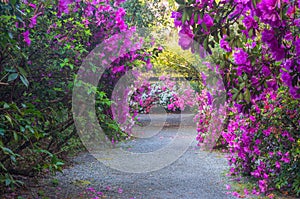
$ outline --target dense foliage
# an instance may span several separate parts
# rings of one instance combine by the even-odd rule
[[[177,0],[179,7],[177,11],[173,13],[174,23],[176,27],[180,28],[179,35],[179,44],[183,49],[202,54],[212,54],[213,64],[220,70],[227,95],[228,118],[222,134],[229,147],[231,154],[228,159],[232,166],[231,173],[249,175],[257,181],[258,190],[253,189],[254,193],[267,193],[275,188],[300,194],[299,158],[300,154],[299,135],[300,118],[299,109],[300,87],[300,62],[299,35],[300,1],[252,0],[239,1],[235,0],[222,1]],[[213,53],[213,49],[218,47],[222,48],[223,52]]]
[[[72,90],[81,64],[88,54],[101,43],[105,46],[97,61],[110,65],[105,71],[97,86],[91,87],[86,91],[95,96],[97,115],[99,122],[110,140],[115,141],[127,137],[134,122],[134,118],[138,111],[148,113],[153,105],[159,104],[169,111],[182,111],[188,106],[197,106],[198,111],[195,117],[198,134],[196,139],[201,143],[213,144],[217,141],[227,145],[230,152],[228,159],[231,166],[231,174],[248,176],[258,184],[251,193],[268,193],[274,189],[287,191],[299,196],[300,192],[300,128],[299,102],[300,98],[300,1],[292,0],[176,0],[179,10],[172,12],[175,27],[179,28],[179,44],[183,50],[189,50],[203,58],[210,53],[210,63],[204,63],[207,67],[203,74],[188,61],[164,48],[165,38],[173,34],[169,26],[170,9],[174,9],[174,2],[157,0],[148,1],[130,0],[60,0],[56,1],[50,0],[1,0],[0,5],[0,143],[0,185],[13,186],[20,183],[14,176],[19,175],[32,175],[37,171],[47,170],[52,171],[60,170],[64,163],[61,159],[64,148],[77,136],[72,113]],[[125,83],[121,88],[125,93],[115,97],[113,92],[120,79],[130,71],[137,80],[141,73],[151,69],[153,64],[155,73],[161,75],[175,69],[183,77],[191,79],[193,88],[198,94],[189,88],[182,85],[176,89],[176,84],[167,77],[162,77],[159,83],[151,85],[148,81],[136,81],[133,90],[127,89]],[[151,28],[153,35],[144,35],[144,40],[131,40],[136,30],[133,26]],[[84,71],[86,76],[91,79],[96,78],[99,66],[95,65]],[[85,99],[81,99],[80,108],[89,121],[89,112],[85,105]],[[226,116],[221,130],[216,125],[223,122],[222,115]],[[140,49],[145,42],[149,42],[148,49]],[[128,95],[131,95],[131,107],[128,106]],[[159,46],[153,47],[156,41]]]
[[[95,46],[115,33],[126,31],[128,27],[124,20],[125,10],[118,5],[123,1],[60,1],[56,2],[50,1],[1,1],[0,6],[1,19],[0,30],[0,42],[1,46],[0,59],[0,90],[1,94],[0,109],[1,113],[0,120],[0,183],[9,186],[16,184],[13,175],[31,175],[35,172],[47,169],[51,171],[59,170],[63,164],[60,158],[63,147],[68,144],[70,139],[76,137],[76,131],[74,127],[71,109],[71,99],[74,77],[83,59]],[[99,111],[98,118],[111,139],[119,134],[125,136],[111,116],[104,111],[110,107],[111,103],[103,89],[95,89],[97,105],[102,107]],[[117,67],[129,60],[125,57],[116,61],[112,67]],[[108,76],[112,82],[115,76]]]

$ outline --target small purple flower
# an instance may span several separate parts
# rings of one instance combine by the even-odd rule
[[[58,11],[57,16],[58,16],[60,17],[62,13],[68,14],[69,12],[69,4],[73,3],[72,2],[72,0],[59,0],[58,5]]]
[[[281,166],[279,162],[277,160],[275,163],[275,167],[279,169],[280,169]]]
[[[240,194],[237,192],[232,192],[232,195],[236,197],[240,197]]]
[[[171,15],[171,18],[174,18],[174,23],[175,27],[181,27],[182,26],[182,22],[181,17],[182,19],[182,14],[179,12],[177,12],[173,11]]]
[[[225,51],[230,52],[232,51],[232,49],[229,44],[226,40],[226,34],[220,41],[220,47],[224,49]]]
[[[267,185],[265,180],[259,180],[259,185],[260,191],[264,193],[265,192],[266,192]]]
[[[269,136],[271,133],[270,127],[269,129],[263,130],[263,134],[266,136]]]
[[[29,30],[25,31],[24,33],[22,33],[24,40],[29,47],[31,44],[31,40],[29,36],[30,34]]]
[[[255,189],[253,189],[252,192],[252,194],[257,195],[259,195],[261,193],[259,192]]]
[[[230,190],[231,188],[231,186],[227,184],[226,187],[227,190]]]
[[[244,24],[247,29],[247,30],[255,28],[253,29],[256,29],[258,28],[258,24],[256,20],[251,16],[245,16],[244,20],[243,21]]]
[[[29,3],[29,6],[35,9],[36,7],[36,5],[32,3]]]
[[[277,90],[278,88],[277,81],[276,80],[272,78],[273,79],[270,79],[266,81],[268,88],[272,88],[273,90]]]
[[[213,25],[214,25],[213,20],[213,18],[208,14],[204,14],[203,19],[203,24],[204,22],[208,30],[208,32]]]
[[[236,49],[239,50],[235,52],[233,56],[234,56],[235,63],[238,65],[248,65],[249,61],[248,63],[248,54],[241,48]]]
[[[118,188],[118,193],[121,194],[123,193],[123,189],[122,188]]]
[[[97,192],[97,195],[102,196],[103,196],[103,192]]]
[[[250,194],[249,193],[248,189],[245,188],[244,191],[244,193],[246,196]]]
[[[257,6],[256,13],[257,11],[257,16],[264,22],[274,27],[279,27],[281,23],[281,20],[279,15],[276,9],[277,5],[279,7],[281,6],[277,4],[278,0],[262,0]]]
[[[272,43],[275,38],[275,32],[272,30],[264,29],[264,31],[262,33],[262,41],[268,44]]]
[[[194,35],[193,34],[190,28],[191,27],[183,26],[179,33],[179,44],[183,50],[187,50],[188,49],[192,46],[193,40]]]
[[[264,65],[262,68],[262,73],[265,75],[263,76],[267,76],[266,77],[271,75],[271,71],[270,71],[269,67]]]
[[[125,69],[123,64],[122,66],[116,67],[113,68],[112,71],[114,74],[119,72],[123,72]]]
[[[30,18],[30,22],[29,27],[32,28],[37,24],[37,16],[39,15],[34,15],[34,16]]]
[[[92,187],[90,187],[85,190],[95,193],[97,191]]]

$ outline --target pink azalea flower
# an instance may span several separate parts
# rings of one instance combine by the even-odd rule
[[[123,189],[122,188],[118,188],[118,192],[119,194],[123,193]]]
[[[34,15],[34,16],[30,18],[30,22],[29,27],[32,28],[37,24],[37,16],[39,15]]]
[[[231,189],[231,186],[230,185],[226,185],[226,189],[229,190]]]
[[[31,44],[31,40],[29,36],[30,34],[29,30],[25,31],[24,33],[22,33],[24,40],[29,47]]]
[[[30,3],[29,6],[35,9],[36,7],[36,5],[32,3]]]
[[[124,69],[124,65],[118,67],[114,67],[112,70],[112,71],[114,74],[119,72],[123,72],[125,68]]]

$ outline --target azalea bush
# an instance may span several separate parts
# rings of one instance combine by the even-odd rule
[[[299,195],[299,158],[299,114],[298,110],[300,95],[300,50],[299,46],[300,38],[300,1],[255,0],[249,1],[238,1],[234,0],[222,1],[175,0],[178,4],[178,10],[173,12],[174,24],[179,30],[179,45],[185,50],[189,50],[202,56],[211,55],[211,64],[219,69],[226,92],[227,118],[224,122],[223,137],[223,142],[228,144],[231,154],[229,159],[232,166],[231,172],[237,175],[242,174],[252,177],[257,183],[258,189],[253,193],[267,193],[273,189],[284,190]]]
[[[1,116],[0,121],[0,183],[9,187],[21,183],[14,178],[18,175],[27,175],[32,176],[35,172],[47,170],[53,171],[60,170],[63,164],[63,157],[62,149],[69,144],[70,139],[78,139],[74,125],[71,108],[72,102],[72,91],[76,74],[83,60],[95,47],[115,34],[134,32],[135,28],[129,28],[125,21],[125,11],[120,5],[124,0],[114,1],[105,0],[85,1],[24,1],[0,1],[0,90],[1,94],[0,105]],[[113,119],[110,113],[111,103],[110,95],[114,85],[122,75],[134,65],[134,61],[138,59],[146,64],[147,53],[134,50],[115,60],[107,70],[97,87],[90,87],[87,92],[95,94],[98,119],[109,139],[113,140],[122,139],[127,136]],[[86,71],[91,78],[96,74],[92,71]],[[83,112],[85,112],[84,104],[85,98],[81,102]],[[114,49],[105,51],[111,56]]]
[[[194,90],[188,85],[184,82],[177,82],[173,80],[168,76],[162,76],[158,79],[160,80],[154,83],[144,80],[141,85],[136,87],[131,97],[130,104],[131,112],[148,113],[150,112],[152,108],[156,106],[160,106],[164,108],[168,112],[179,112],[183,111],[187,108],[191,109],[196,108],[196,94]]]
[[[229,146],[230,154],[228,158],[230,165],[232,166],[230,170],[231,174],[241,174],[245,176],[249,176],[258,181],[257,189],[251,190],[254,194],[259,192],[268,193],[274,189],[285,190],[299,194],[299,167],[300,148],[299,129],[299,103],[290,96],[286,95],[287,89],[282,86],[277,92],[266,90],[261,100],[256,100],[249,114],[238,114],[238,107],[231,107],[229,113],[230,117],[228,127],[222,134]]]

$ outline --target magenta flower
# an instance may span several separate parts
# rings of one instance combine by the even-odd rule
[[[22,33],[25,43],[29,46],[31,45],[31,40],[29,36],[30,34],[29,30],[25,31],[24,33]]]
[[[182,14],[179,12],[177,12],[173,11],[171,15],[171,19],[172,17],[174,19],[174,23],[175,27],[181,27],[182,26],[182,22],[181,17],[182,19]]]
[[[97,191],[92,187],[90,187],[85,190],[95,193]]]
[[[244,24],[247,29],[248,32],[249,30],[250,29],[256,29],[258,28],[258,24],[256,20],[251,16],[245,16],[244,20],[243,21]]]
[[[36,7],[36,5],[32,3],[29,3],[29,6],[35,9]]]
[[[103,196],[103,192],[97,192],[97,195],[102,196]]]
[[[58,5],[58,11],[57,16],[59,16],[59,18],[62,14],[63,13],[68,14],[69,12],[69,4],[73,3],[72,2],[72,0],[59,0]]]
[[[188,49],[192,46],[193,42],[193,38],[194,36],[190,28],[191,27],[183,26],[179,33],[179,44],[183,50],[187,50]]]
[[[271,71],[270,71],[269,67],[264,65],[262,68],[262,72],[265,77],[266,75],[266,77],[271,75]]]
[[[205,23],[206,26],[208,30],[208,32],[213,25],[214,25],[213,18],[208,14],[204,14],[203,19],[202,18],[203,22],[201,23]]]
[[[276,61],[278,61],[282,60],[285,56],[285,54],[284,47],[279,45],[278,41],[275,36],[275,32],[273,30],[269,30],[265,29],[262,33],[262,41],[267,44],[270,49],[271,52],[273,57]]]
[[[122,188],[118,188],[118,193],[121,194],[123,193],[123,189]]]
[[[265,191],[266,193],[267,185],[265,180],[264,180],[259,180],[259,185],[260,191],[264,193]]]
[[[281,161],[286,162],[284,163],[289,163],[290,162],[289,153],[288,151],[287,153],[285,153],[281,159]]]
[[[259,192],[255,189],[253,189],[252,192],[252,194],[257,195],[259,195],[261,193]]]
[[[237,75],[241,75],[243,71],[244,72],[249,73],[253,70],[252,69],[250,65],[250,61],[248,59],[248,55],[242,48],[238,48],[236,52],[235,52],[233,56],[234,58],[235,63],[238,65],[237,71]]]
[[[225,51],[230,52],[232,51],[232,49],[229,44],[226,40],[226,35],[224,35],[222,39],[220,41],[220,47],[224,49]]]
[[[272,88],[273,90],[277,90],[278,88],[277,82],[276,79],[272,79],[274,78],[270,79],[266,81],[268,88]]]
[[[121,66],[112,68],[114,69],[112,69],[113,74],[119,73],[120,72],[124,72],[125,70],[124,65]]]
[[[226,189],[229,190],[231,189],[231,186],[230,185],[226,185]]]
[[[95,9],[92,5],[89,4],[86,8],[85,11],[86,16],[92,16]]]
[[[32,28],[37,24],[37,16],[39,15],[34,15],[34,16],[30,18],[30,22],[29,27]]]
[[[248,189],[245,188],[244,191],[244,193],[246,196],[250,194],[249,193]]]
[[[280,169],[281,166],[279,162],[277,160],[275,163],[275,167],[279,169]]]
[[[279,27],[281,23],[281,20],[279,14],[276,9],[277,5],[279,7],[281,7],[277,4],[278,0],[262,0],[257,6],[257,10],[256,10],[258,18],[259,16],[263,22],[268,24],[274,27]]]
[[[248,54],[241,48],[236,49],[239,50],[235,52],[233,56],[234,56],[235,63],[238,65],[248,65],[249,63],[248,58]]]

